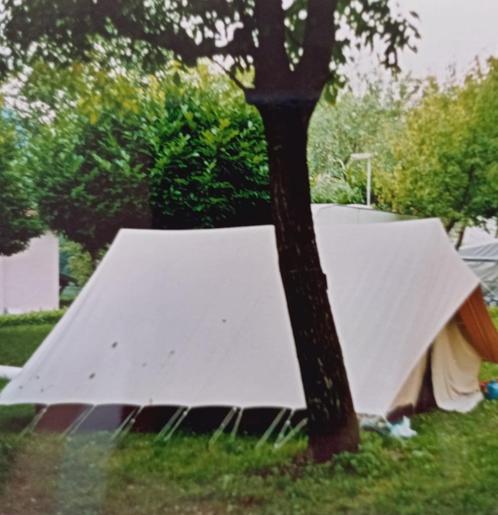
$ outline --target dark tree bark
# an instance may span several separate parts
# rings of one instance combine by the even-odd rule
[[[359,443],[358,426],[340,346],[327,295],[327,280],[321,268],[316,242],[311,210],[311,201],[306,154],[308,123],[316,101],[274,100],[265,103],[260,96],[255,103],[263,119],[268,147],[273,222],[275,227],[280,270],[296,347],[308,410],[309,447],[314,460],[320,462],[328,460],[333,454],[343,451],[356,451]]]
[[[465,223],[464,225],[463,223],[458,232],[458,236],[457,241],[455,245],[455,248],[458,250],[461,246],[463,242],[464,235],[465,233],[466,227]]]
[[[296,69],[292,71],[285,47],[285,25],[281,0],[255,0],[255,23],[259,31],[259,46],[255,55],[255,89],[245,91],[247,100],[259,110],[264,124],[269,160],[272,215],[275,228],[280,271],[296,348],[308,411],[309,448],[314,460],[322,463],[338,452],[358,450],[359,431],[340,345],[327,295],[327,281],[320,264],[311,212],[311,201],[307,160],[307,135],[310,117],[319,99],[324,85],[330,77],[329,65],[335,40],[333,25],[336,0],[308,0],[308,15],[303,44],[303,55]]]

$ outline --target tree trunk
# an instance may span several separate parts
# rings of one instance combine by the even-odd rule
[[[333,454],[343,451],[356,451],[359,443],[359,432],[341,349],[327,296],[327,281],[320,264],[311,212],[311,200],[306,156],[308,124],[315,102],[293,102],[280,103],[274,102],[256,105],[263,119],[268,147],[273,222],[275,226],[280,272],[285,292],[297,353],[308,411],[308,423],[309,445],[313,459],[320,462],[328,460]]]
[[[464,224],[463,223],[459,230],[458,235],[457,241],[455,245],[456,250],[460,249],[461,245],[462,245],[465,232],[466,228],[466,225]]]

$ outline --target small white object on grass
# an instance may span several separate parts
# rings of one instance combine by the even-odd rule
[[[23,369],[20,367],[8,366],[4,366],[0,365],[0,379],[9,380],[9,381],[16,377],[21,371]]]

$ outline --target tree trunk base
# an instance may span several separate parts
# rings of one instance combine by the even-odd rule
[[[359,448],[359,435],[358,426],[355,418],[354,422],[350,423],[339,430],[335,429],[334,434],[314,435],[309,436],[308,450],[310,458],[316,463],[324,463],[330,460],[333,456],[342,452],[357,452]]]
[[[263,119],[268,148],[273,221],[275,229],[280,271],[288,309],[307,407],[310,458],[317,462],[323,462],[340,452],[357,450],[359,439],[358,426],[340,344],[331,310],[327,292],[327,279],[321,268],[313,223],[306,152],[308,123],[315,103],[306,98],[298,101],[286,99],[271,103],[267,101],[257,106]]]

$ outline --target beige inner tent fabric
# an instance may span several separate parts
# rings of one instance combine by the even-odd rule
[[[412,371],[398,394],[391,405],[391,410],[401,407],[410,406],[416,406],[418,400],[424,377],[424,375],[427,365],[428,359],[428,355],[426,352]]]
[[[460,308],[458,312],[458,320],[464,333],[469,341],[478,352],[483,359],[496,363],[498,363],[498,332],[491,319],[483,298],[480,288],[477,288],[467,299]]]
[[[467,412],[473,409],[482,399],[478,378],[481,363],[481,359],[478,353],[470,344],[460,330],[456,322],[452,319],[436,337],[432,350],[431,370],[434,395],[437,404],[440,408],[451,411]]]

